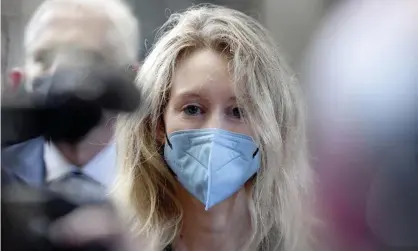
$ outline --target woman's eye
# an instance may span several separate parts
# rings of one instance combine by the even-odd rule
[[[189,116],[196,116],[201,114],[202,113],[202,109],[199,107],[195,105],[189,105],[187,106],[183,109],[183,111],[184,113]]]
[[[241,109],[237,107],[236,107],[232,109],[232,116],[237,117],[235,118],[241,119],[243,117],[243,113],[242,109]]]

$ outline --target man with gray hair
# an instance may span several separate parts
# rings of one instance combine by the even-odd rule
[[[27,25],[24,38],[25,64],[23,71],[25,88],[28,93],[47,94],[42,102],[61,108],[49,113],[42,123],[48,133],[38,137],[2,149],[2,185],[19,182],[38,187],[45,185],[52,190],[71,197],[83,200],[94,200],[103,198],[115,175],[116,167],[115,162],[116,152],[112,143],[113,128],[111,119],[115,114],[92,101],[106,81],[111,81],[117,88],[117,82],[125,75],[133,74],[132,68],[135,64],[139,46],[139,33],[138,22],[126,4],[119,0],[46,0],[38,8]],[[72,97],[55,95],[50,94],[77,91],[78,97],[76,103]],[[110,98],[111,102],[119,102],[118,100]],[[119,99],[130,98],[122,95]]]

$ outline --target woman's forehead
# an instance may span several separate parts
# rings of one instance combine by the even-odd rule
[[[177,67],[173,77],[171,95],[172,97],[190,95],[211,96],[221,98],[226,98],[230,99],[235,97],[235,86],[228,68],[228,61],[221,55],[211,50],[198,50],[182,60]]]

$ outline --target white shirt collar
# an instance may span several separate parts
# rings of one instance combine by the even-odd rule
[[[114,144],[109,145],[100,152],[88,163],[83,167],[81,169],[71,164],[64,158],[60,152],[53,143],[45,142],[44,147],[44,159],[46,171],[46,181],[49,182],[58,179],[63,176],[70,172],[78,170],[80,171],[94,180],[100,183],[108,188],[112,185],[114,178],[116,174],[116,150]]]

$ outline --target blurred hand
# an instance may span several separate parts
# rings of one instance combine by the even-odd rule
[[[100,205],[89,205],[78,209],[58,220],[51,225],[49,232],[49,236],[51,241],[59,245],[67,246],[72,248],[85,246],[92,243],[99,244],[109,247],[110,250],[133,251],[139,251],[138,246],[128,234],[123,227],[115,211],[110,208],[111,207]]]

